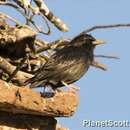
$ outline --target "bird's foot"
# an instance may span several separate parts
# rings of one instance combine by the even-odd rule
[[[50,98],[54,96],[55,94],[55,92],[40,92],[41,96],[41,97],[46,98]]]
[[[48,86],[44,87],[44,88],[43,92],[40,92],[41,96],[41,97],[46,98],[50,98],[54,96],[55,94],[55,92]]]
[[[75,93],[76,92],[80,90],[80,87],[77,86],[73,84],[68,84],[63,81],[62,80],[62,84],[66,86],[68,88],[73,92]]]

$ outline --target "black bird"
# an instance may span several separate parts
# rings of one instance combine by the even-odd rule
[[[37,72],[34,77],[26,81],[26,84],[30,83],[31,84],[31,88],[35,88],[41,86],[48,87],[46,86],[51,86],[53,90],[60,87],[71,84],[78,80],[86,73],[90,66],[91,65],[93,65],[97,67],[101,68],[103,67],[99,65],[95,62],[94,61],[94,49],[96,45],[99,45],[104,43],[104,42],[100,40],[96,40],[93,36],[86,34],[82,34],[78,36],[71,40],[70,44],[69,44],[62,48],[56,50],[56,51],[49,59]]]

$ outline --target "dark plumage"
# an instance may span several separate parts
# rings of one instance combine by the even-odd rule
[[[97,44],[102,44],[102,42],[97,40],[93,37],[90,35],[86,34],[82,34],[78,36],[71,40],[70,44],[64,47],[65,48],[57,49],[56,51],[49,59],[46,64],[43,65],[37,72],[33,78],[29,79],[26,83],[31,83],[31,88],[33,88],[37,87],[41,85],[45,87],[49,85],[54,89],[64,86],[62,82],[63,81],[68,84],[70,84],[78,80],[86,73],[89,68],[89,67],[93,61],[93,53],[94,49]]]

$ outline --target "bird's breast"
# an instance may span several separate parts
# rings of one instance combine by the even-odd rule
[[[86,73],[89,68],[90,65],[92,61],[91,57],[88,55],[87,56],[87,52],[82,50],[82,51],[77,50],[76,52],[71,52],[70,54],[66,55],[66,59],[65,57],[66,60],[64,60],[64,64],[68,64],[68,65],[67,69],[63,72],[65,74],[62,74],[66,77],[65,80],[66,82],[71,83],[72,83],[78,80]]]

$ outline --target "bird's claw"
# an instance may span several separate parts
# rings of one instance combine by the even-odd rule
[[[41,97],[46,98],[50,98],[54,96],[56,94],[53,92],[54,93],[50,92],[40,92]]]

